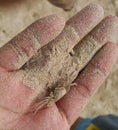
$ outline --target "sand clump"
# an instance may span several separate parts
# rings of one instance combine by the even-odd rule
[[[63,35],[63,33],[53,41],[47,45],[43,47],[38,51],[37,55],[32,58],[28,63],[23,66],[23,72],[24,74],[23,79],[23,83],[27,86],[39,92],[39,98],[44,104],[42,105],[49,104],[52,100],[56,102],[57,101],[62,97],[70,90],[71,84],[77,76],[80,71],[85,67],[97,51],[101,48],[102,44],[101,44],[96,41],[89,35],[85,38],[77,45],[72,49],[69,48],[69,45],[67,40]],[[73,37],[77,40],[78,38],[78,42],[80,39],[78,34],[77,36],[76,30],[74,34],[73,32],[74,28],[70,27],[67,27],[66,29],[68,32],[70,28],[70,32],[72,38]]]

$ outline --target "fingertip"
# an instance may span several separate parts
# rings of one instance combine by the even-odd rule
[[[114,15],[110,15],[105,18],[112,20],[110,21],[114,22],[118,22],[118,17]]]
[[[118,49],[118,45],[111,42],[107,42],[106,46],[108,49],[109,47],[111,51],[114,52],[115,55],[117,55]]]
[[[51,25],[49,25],[53,27],[53,30],[60,32],[62,31],[65,25],[65,21],[64,17],[60,16],[62,15],[53,14],[51,15],[48,17],[47,16],[47,21],[51,21],[50,22]]]
[[[80,11],[67,22],[67,25],[70,25],[75,28],[75,29],[78,33],[81,39],[82,38],[87,34],[87,33],[91,31],[91,29],[92,29],[102,20],[104,15],[104,11],[102,7],[99,5],[95,4],[91,4],[87,6]]]
[[[112,26],[114,26],[115,29],[118,33],[118,17],[113,15],[110,15],[105,18],[106,24],[108,24]]]
[[[65,19],[62,15],[58,14],[59,15],[55,14],[52,14],[53,19],[60,23],[64,25],[65,23]]]
[[[91,62],[93,66],[94,65],[97,69],[98,68],[103,72],[104,76],[107,76],[111,70],[113,65],[114,65],[117,59],[118,53],[118,46],[115,44],[111,42],[107,42],[96,55]]]
[[[60,34],[63,29],[65,25],[65,19],[61,16],[56,14],[52,14],[52,15],[47,16],[44,18],[42,18],[38,20],[31,25],[30,26],[31,30],[35,30],[33,31],[37,33],[38,36],[39,34],[43,36],[43,38],[42,36],[43,41],[50,39],[52,40],[53,39]],[[46,35],[43,34],[45,33]]]
[[[102,6],[98,4],[94,3],[90,3],[88,6],[92,11],[95,10],[95,13],[98,15],[96,16],[103,17],[104,15],[104,10]]]
[[[91,34],[94,39],[100,43],[103,44],[109,41],[114,42],[112,43],[116,43],[118,32],[118,18],[115,16],[109,15],[111,16],[108,16],[101,21],[100,24],[99,24],[95,27],[96,28],[92,30],[90,34]]]

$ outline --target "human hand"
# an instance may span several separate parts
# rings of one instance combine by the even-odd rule
[[[115,62],[117,58],[118,49],[116,45],[111,43],[115,38],[117,34],[118,24],[118,19],[112,15],[108,17],[104,20],[94,29],[93,28],[102,20],[103,16],[103,11],[101,7],[93,5],[88,8],[88,7],[68,21],[67,24],[74,27],[79,34],[80,40],[91,31],[89,35],[93,36],[95,40],[103,46],[97,54],[93,58],[89,64],[84,68],[75,81],[78,85],[76,87],[72,87],[68,94],[66,95],[56,103],[38,111],[36,114],[29,112],[30,105],[32,105],[35,101],[37,99],[38,93],[20,82],[21,80],[21,69],[22,65],[29,60],[40,47],[37,43],[35,46],[36,41],[32,41],[32,34],[37,38],[39,38],[38,41],[43,46],[56,37],[62,30],[64,26],[64,21],[60,17],[54,16],[50,16],[47,18],[37,22],[32,25],[13,40],[8,43],[8,45],[0,49],[0,107],[0,129],[21,130],[69,130],[69,129],[73,123],[78,117],[86,105],[90,97],[93,95],[104,80]],[[71,48],[76,44],[77,44],[75,39],[70,39],[69,43]],[[14,52],[14,47],[16,48]]]

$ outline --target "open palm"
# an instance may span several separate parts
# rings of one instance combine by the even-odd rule
[[[118,18],[114,16],[108,16],[103,21],[103,9],[99,5],[95,5],[91,4],[82,10],[68,21],[67,22],[65,28],[69,25],[76,29],[81,41],[88,33],[93,37],[95,41],[103,46],[97,54],[93,58],[90,62],[81,72],[76,79],[75,82],[77,85],[76,87],[72,87],[68,94],[67,94],[56,103],[50,105],[41,109],[36,113],[34,115],[34,107],[38,96],[37,92],[23,84],[22,79],[22,67],[35,53],[38,50],[43,46],[47,44],[54,39],[60,34],[64,27],[64,20],[60,17],[55,15],[49,16],[38,21],[34,23],[4,46],[0,50],[0,112],[0,129],[9,130],[69,130],[71,126],[78,117],[86,105],[90,97],[93,95],[104,80],[115,62],[117,58],[118,53],[118,49],[116,45],[112,43],[116,37],[118,30]],[[70,39],[69,43],[71,48],[77,44],[75,39]],[[35,44],[34,39],[33,41],[31,37],[33,34],[37,40],[41,45]],[[68,37],[68,32],[66,32]]]

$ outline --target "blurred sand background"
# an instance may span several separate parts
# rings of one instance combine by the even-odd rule
[[[12,38],[24,29],[33,22],[38,19],[45,16],[56,13],[61,15],[65,17],[66,21],[68,19],[89,3],[98,3],[104,7],[105,11],[105,15],[113,14],[118,16],[118,0],[77,0],[77,1],[74,8],[70,11],[69,12],[65,12],[64,10],[54,6],[51,4],[46,0],[0,0],[0,47],[6,43]],[[106,114],[110,113],[111,114],[116,114],[118,115],[118,69],[118,62],[117,62],[114,67],[110,75],[107,79],[103,84],[96,95],[92,98],[90,102],[82,114],[82,116],[86,117],[87,116],[96,116],[102,114]]]

